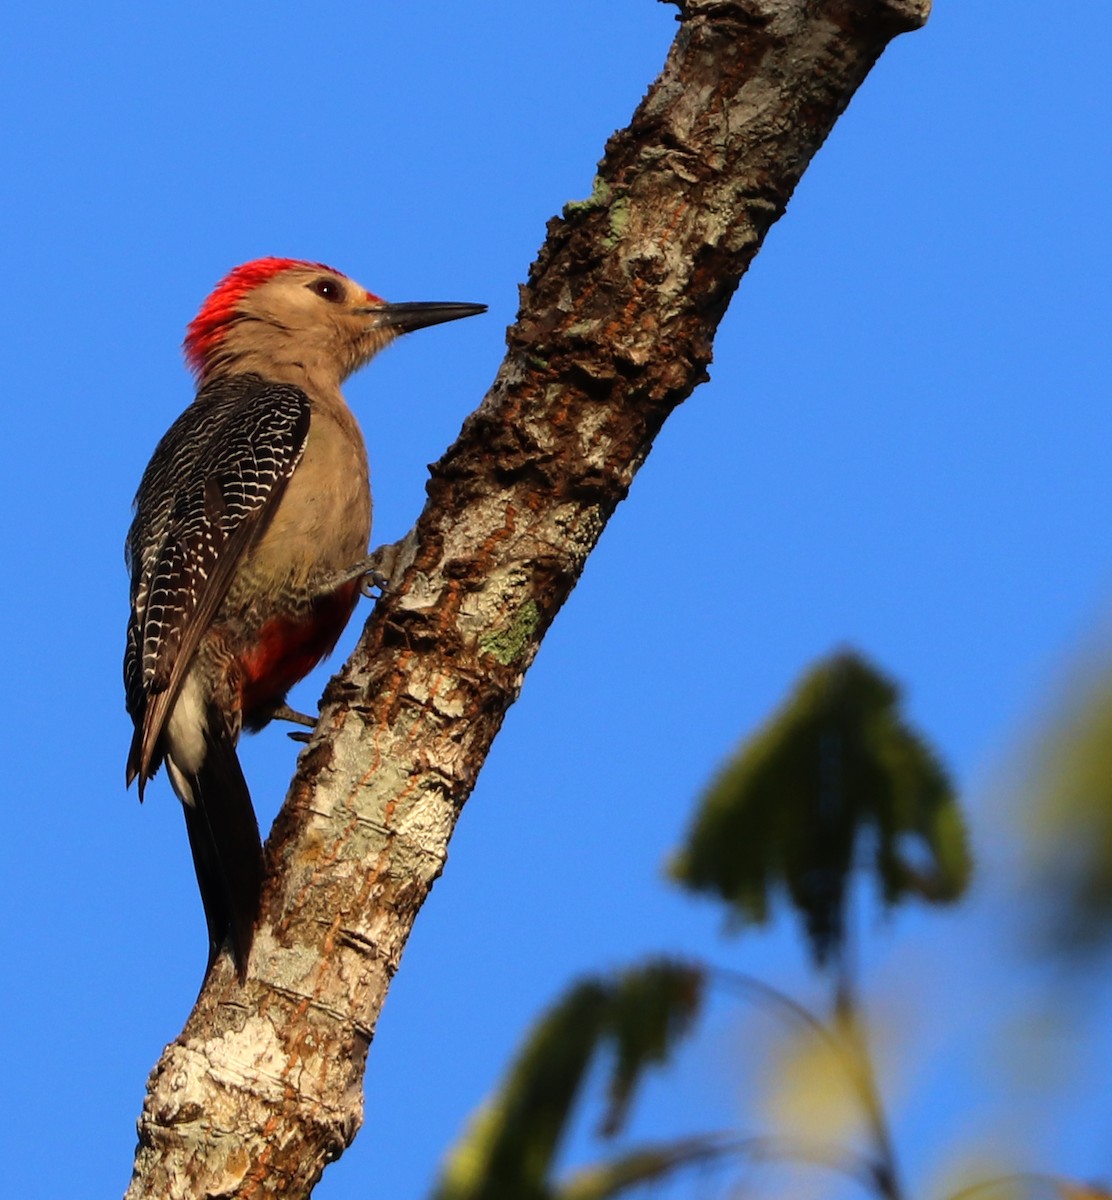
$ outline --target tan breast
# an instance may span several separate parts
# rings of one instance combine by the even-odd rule
[[[359,425],[339,396],[334,403],[313,404],[306,448],[264,536],[245,566],[255,580],[272,581],[275,588],[312,586],[313,581],[351,566],[367,553],[371,528],[371,502],[366,451]]]

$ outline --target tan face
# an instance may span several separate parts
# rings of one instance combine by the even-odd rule
[[[237,333],[257,346],[266,342],[269,352],[282,359],[301,361],[305,368],[315,372],[331,367],[340,382],[396,337],[398,331],[379,321],[375,312],[385,306],[383,301],[352,280],[340,274],[317,267],[299,266],[287,269],[243,297],[235,307],[239,319],[228,333],[228,342],[238,341]]]

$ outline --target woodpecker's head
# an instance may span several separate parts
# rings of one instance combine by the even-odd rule
[[[252,372],[297,383],[307,377],[321,384],[335,386],[401,334],[427,326],[485,312],[485,305],[430,302],[389,304],[339,272],[322,264],[281,258],[263,258],[236,267],[217,286],[189,325],[183,347],[187,363],[201,382],[216,375]]]

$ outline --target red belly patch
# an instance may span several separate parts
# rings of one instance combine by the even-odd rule
[[[296,614],[273,617],[260,628],[255,647],[239,661],[242,672],[241,708],[244,724],[250,727],[254,718],[268,719],[268,711],[283,701],[288,690],[305,676],[331,651],[350,618],[358,598],[360,580],[356,580],[313,602],[309,609]]]

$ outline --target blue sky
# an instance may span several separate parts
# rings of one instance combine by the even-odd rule
[[[1064,19],[1029,1],[941,2],[927,28],[890,46],[818,156],[724,318],[709,382],[673,416],[548,638],[462,819],[447,868],[420,917],[370,1054],[366,1129],[317,1190],[321,1199],[420,1195],[467,1113],[489,1090],[527,1024],[571,977],[663,949],[702,953],[807,991],[792,930],[725,942],[714,909],[669,891],[659,874],[709,773],[817,656],[851,643],[906,684],[909,712],[965,790],[984,870],[971,904],[952,915],[909,914],[876,933],[868,983],[901,1010],[898,1121],[912,1182],[925,1188],[942,1160],[1020,1130],[1024,1165],[1109,1174],[1109,1122],[1076,1098],[1104,1094],[1110,1045],[1098,1042],[1038,1092],[1002,1039],[1039,995],[1039,975],[1018,958],[1005,878],[1018,800],[999,785],[1003,769],[1107,610],[1112,587],[1109,373],[1109,8],[1093,3]],[[378,541],[400,537],[418,514],[426,474],[495,374],[521,282],[551,215],[589,193],[595,161],[658,71],[674,30],[673,8],[643,0],[414,5],[45,3],[8,13],[0,83],[6,285],[0,292],[7,386],[7,469],[3,472],[9,849],[0,885],[5,914],[6,1191],[26,1199],[120,1194],[127,1181],[145,1075],[186,1016],[205,960],[205,933],[177,803],[159,780],[142,809],[122,785],[129,731],[119,675],[127,595],[121,548],[135,486],[155,442],[192,393],[178,350],[184,327],[213,283],[233,264],[267,253],[327,260],[388,298],[487,302],[488,316],[420,334],[393,348],[347,387],[371,449]],[[736,1119],[745,1041],[728,1006],[717,1005],[688,1061],[649,1092],[637,1129],[661,1133]],[[245,744],[244,763],[264,824],[279,806],[296,751],[279,730]],[[294,697],[312,709],[323,673]]]

